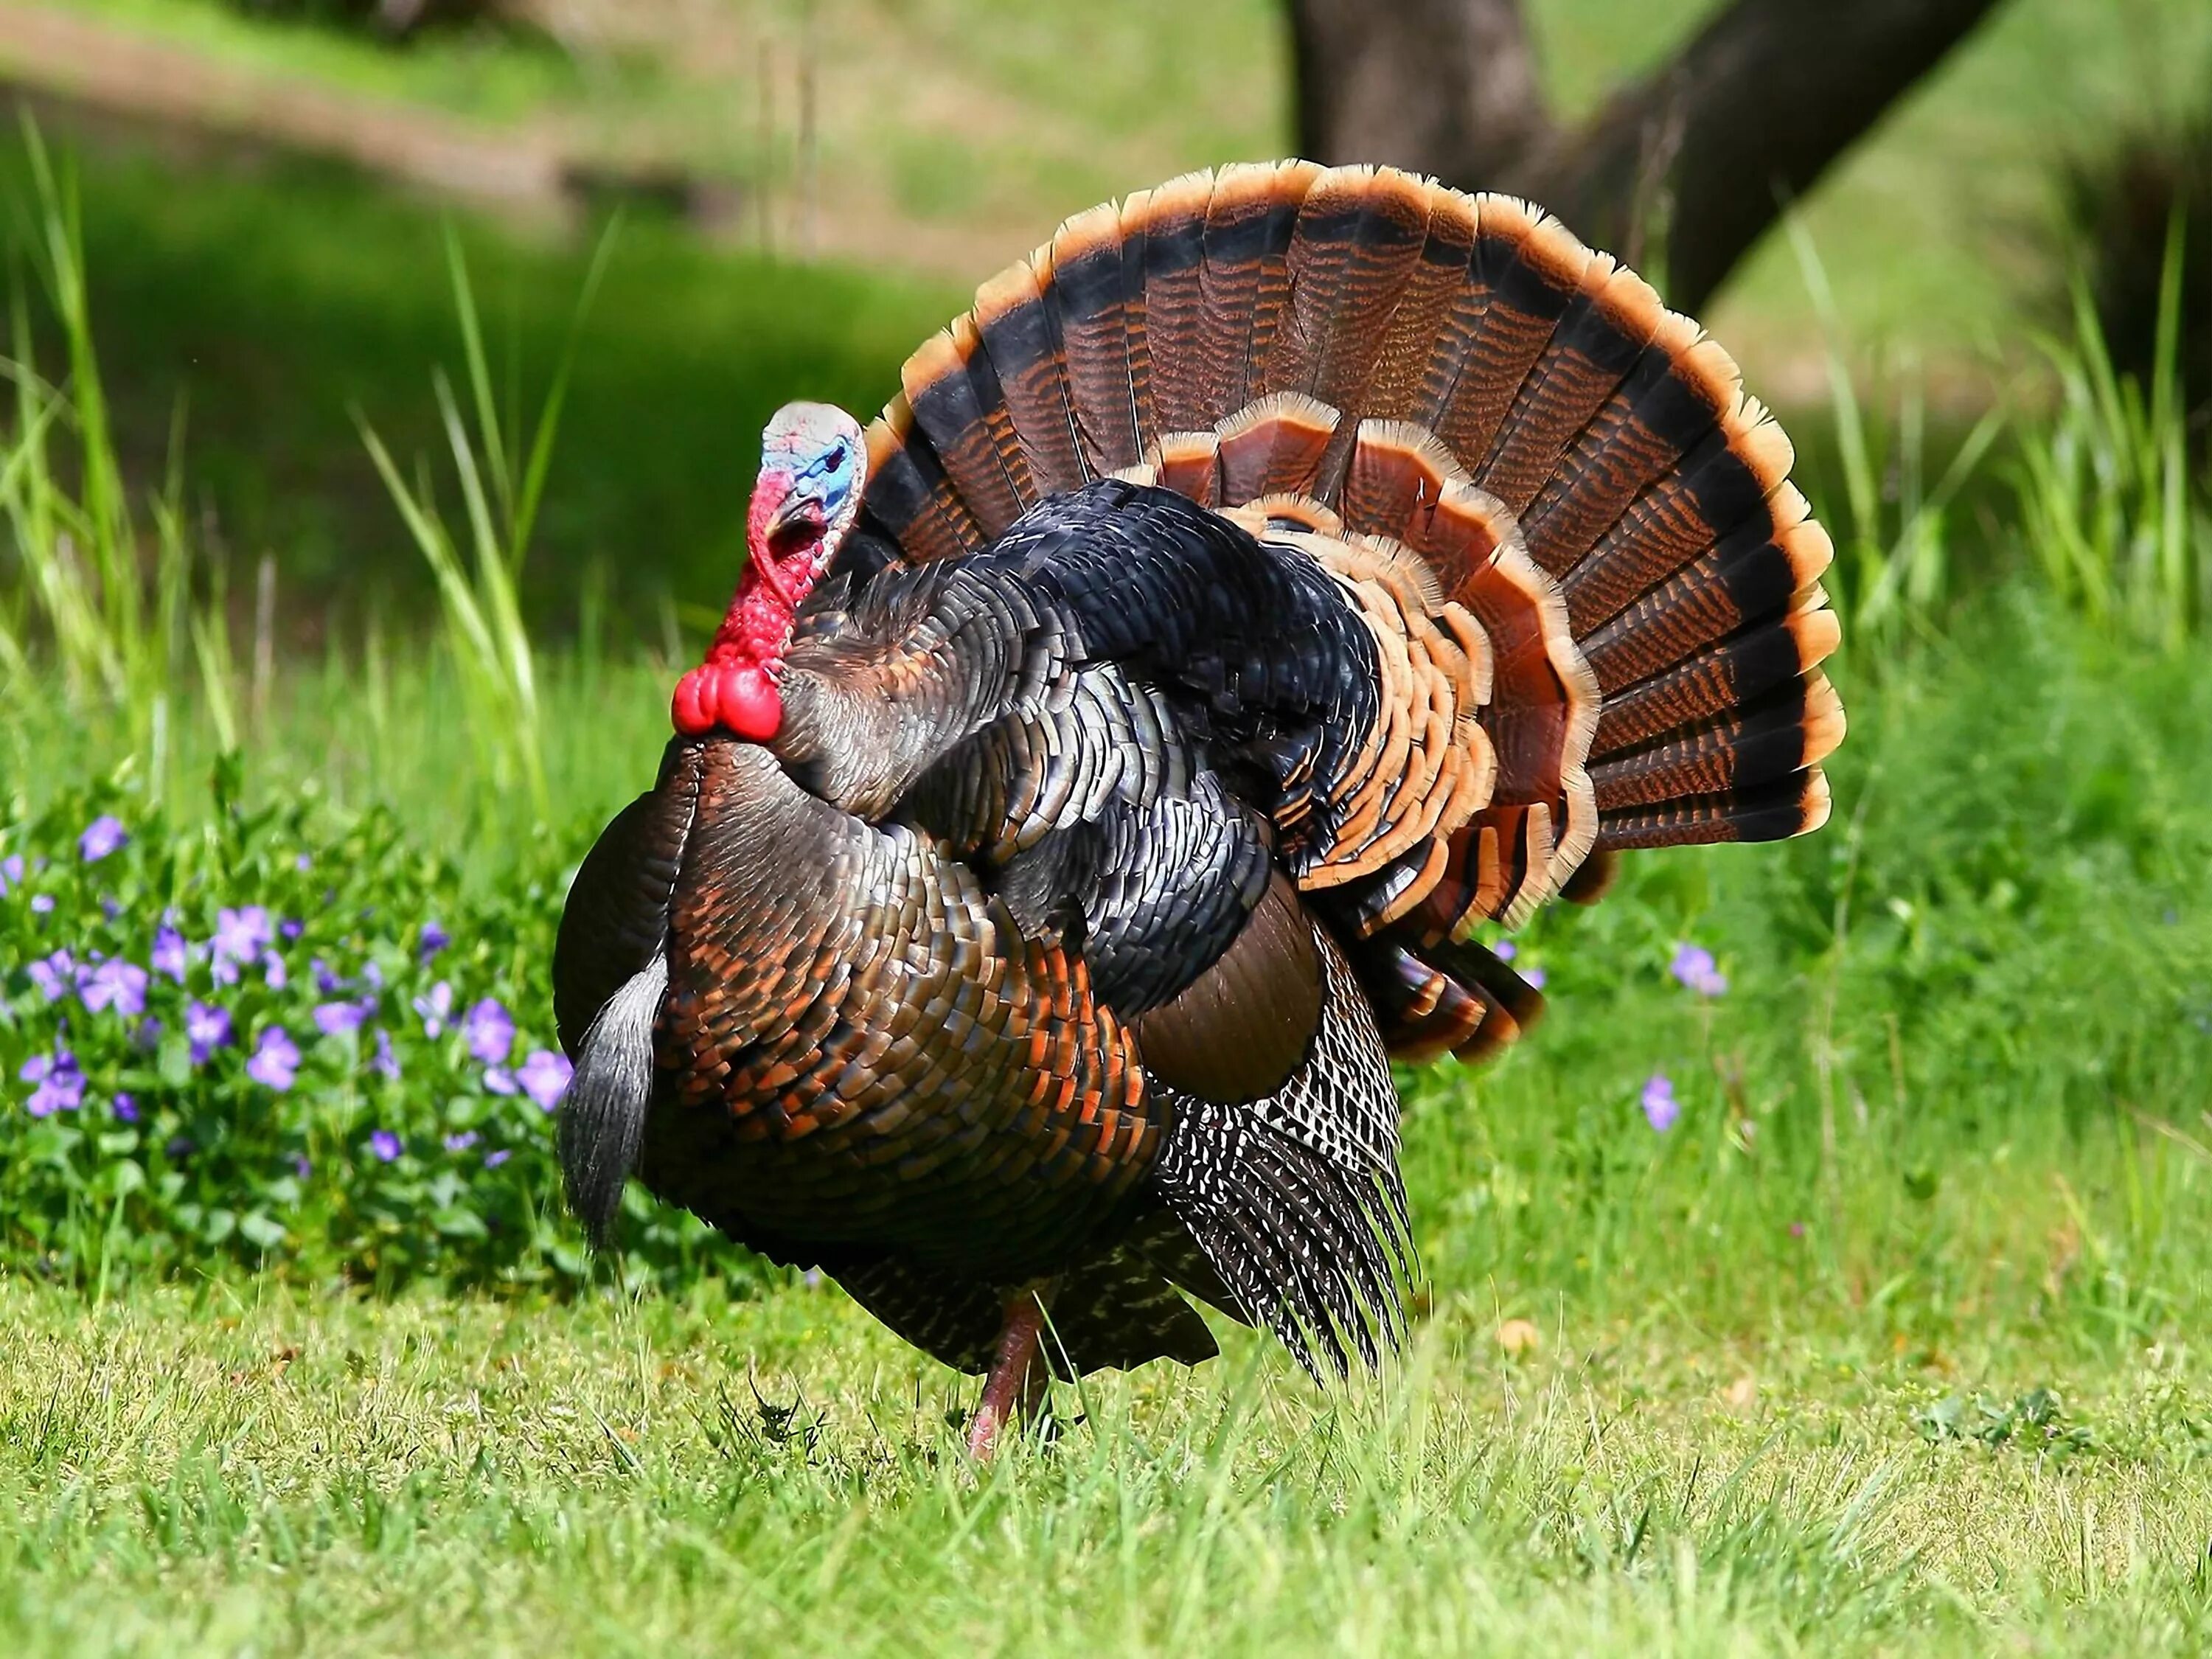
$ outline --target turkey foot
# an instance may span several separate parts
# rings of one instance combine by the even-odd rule
[[[970,1424],[967,1450],[978,1465],[992,1461],[1000,1433],[1010,1420],[1021,1425],[1031,1419],[1042,1405],[1048,1385],[1049,1367],[1039,1362],[1038,1350],[1044,1321],[1043,1300],[1053,1286],[1049,1279],[1023,1287],[1007,1300],[1005,1322],[978,1407]]]

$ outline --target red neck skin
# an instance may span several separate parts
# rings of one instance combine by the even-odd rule
[[[782,713],[777,683],[793,630],[794,614],[819,571],[823,536],[769,538],[769,525],[791,489],[787,480],[763,477],[754,494],[749,520],[749,559],[735,596],[701,665],[682,677],[672,699],[672,719],[678,733],[696,738],[720,728],[742,739],[765,743],[777,735]]]

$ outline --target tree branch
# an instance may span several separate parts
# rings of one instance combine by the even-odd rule
[[[1524,193],[1556,213],[1584,240],[1643,264],[1648,239],[1662,233],[1663,287],[1672,305],[1700,307],[1793,196],[1801,195],[2001,0],[1735,0],[1662,68],[1620,92],[1582,130],[1560,131],[1546,111],[1518,0],[1290,0],[1300,137],[1305,153],[1324,161],[1385,161],[1431,173],[1462,188]]]
[[[1998,3],[1995,0],[1737,0],[1659,71],[1617,94],[1583,131],[1554,143],[1528,173],[1530,191],[1593,244],[1639,255],[1655,215],[1665,223],[1665,283],[1670,304],[1686,310],[1700,307],[1774,220],[1784,200],[1801,195]]]

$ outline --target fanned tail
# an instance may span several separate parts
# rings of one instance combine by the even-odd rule
[[[871,439],[868,525],[915,562],[981,549],[1040,498],[1110,474],[1160,484],[1311,554],[1335,572],[1383,642],[1384,716],[1340,788],[1331,842],[1304,850],[1298,880],[1348,939],[1395,1053],[1486,1053],[1528,1024],[1540,1001],[1502,964],[1457,942],[1486,919],[1516,927],[1552,895],[1587,896],[1602,883],[1584,866],[1628,848],[1780,838],[1818,828],[1830,805],[1820,763],[1843,737],[1844,714],[1820,666],[1838,638],[1818,580],[1832,551],[1789,475],[1791,446],[1723,351],[1632,272],[1525,201],[1464,194],[1395,170],[1283,161],[1189,174],[1069,220],[1045,248],[983,286],[974,310],[916,353]]]

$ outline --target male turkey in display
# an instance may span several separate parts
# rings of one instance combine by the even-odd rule
[[[1075,217],[904,365],[902,392],[866,433],[842,410],[793,404],[768,428],[738,592],[702,664],[682,679],[658,783],[611,822],[575,878],[555,959],[558,1025],[578,1067],[559,1133],[573,1201],[603,1237],[629,1175],[776,1261],[818,1267],[902,1337],[957,1368],[990,1374],[970,1437],[980,1455],[1046,1376],[1212,1355],[1216,1344],[1184,1295],[1276,1333],[1310,1370],[1340,1372],[1398,1338],[1409,1245],[1389,1059],[1489,1054],[1530,1024],[1541,999],[1470,933],[1486,920],[1516,927],[1549,896],[1594,899],[1625,848],[1790,836],[1821,824],[1830,800],[1819,766],[1844,728],[1820,662],[1838,638],[1817,580],[1832,547],[1787,477],[1792,450],[1725,354],[1633,274],[1522,200],[1461,193],[1396,171],[1289,162],[1196,173]]]

